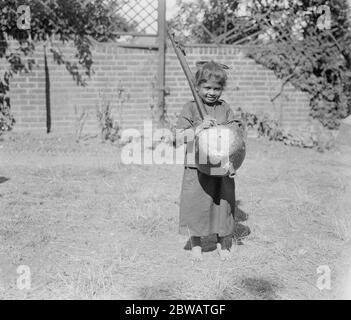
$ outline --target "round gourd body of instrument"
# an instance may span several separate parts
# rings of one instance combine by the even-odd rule
[[[196,135],[195,142],[195,157],[197,168],[203,173],[214,176],[225,176],[230,175],[233,171],[235,172],[243,163],[246,153],[246,149],[242,130],[235,124],[228,125],[218,125],[201,131]]]

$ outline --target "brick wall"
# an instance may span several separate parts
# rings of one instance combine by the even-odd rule
[[[115,113],[122,109],[123,128],[136,127],[141,127],[144,119],[151,119],[151,106],[156,104],[157,98],[156,80],[158,52],[154,50],[127,48],[120,47],[115,43],[111,44],[102,44],[93,48],[94,60],[94,74],[86,87],[78,87],[63,65],[59,66],[53,62],[52,55],[48,53],[49,70],[50,74],[52,131],[74,132],[75,114],[75,108],[80,112],[84,109],[90,113],[84,129],[85,132],[97,132],[96,107],[102,100],[109,101]],[[195,61],[212,59],[230,66],[228,85],[222,97],[234,108],[240,107],[251,112],[263,111],[282,119],[284,126],[296,126],[305,124],[309,119],[308,114],[309,110],[307,96],[287,84],[284,92],[273,104],[270,99],[279,92],[281,87],[281,81],[274,76],[273,72],[259,65],[244,56],[245,47],[215,47],[195,45],[187,48],[187,60],[194,72]],[[36,65],[31,73],[15,77],[11,84],[11,97],[12,107],[17,123],[14,130],[46,130],[45,79],[43,47],[39,46],[35,55]],[[192,97],[185,77],[171,46],[168,46],[166,64],[166,84],[170,89],[170,95],[166,97],[167,108],[170,115],[180,111],[182,105]],[[62,50],[66,58],[73,57],[74,49],[66,45]],[[126,100],[122,103],[118,96],[118,89],[123,89],[123,96]]]

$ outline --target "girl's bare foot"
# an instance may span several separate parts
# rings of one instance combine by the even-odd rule
[[[197,261],[202,261],[203,259],[202,255],[202,251],[201,246],[194,246],[191,251],[192,255],[192,260]]]
[[[220,258],[222,261],[226,261],[230,259],[231,257],[231,253],[230,249],[224,249],[223,251],[221,244],[218,243],[217,246],[217,250],[219,254]]]

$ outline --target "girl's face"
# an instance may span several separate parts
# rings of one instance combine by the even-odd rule
[[[217,81],[209,80],[207,81],[202,83],[198,86],[197,90],[200,96],[204,103],[208,104],[212,104],[216,102],[220,97],[222,93],[223,89],[223,88]]]

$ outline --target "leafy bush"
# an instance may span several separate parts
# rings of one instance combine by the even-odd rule
[[[329,130],[322,126],[316,123],[312,123],[303,127],[291,129],[282,128],[280,125],[278,120],[274,119],[267,114],[257,115],[253,113],[243,111],[242,109],[238,108],[236,112],[239,113],[245,129],[247,133],[249,129],[256,131],[258,137],[265,137],[271,140],[284,142],[284,145],[308,148],[315,148],[319,151],[330,150],[334,145],[335,139],[334,134],[335,130]]]
[[[120,132],[121,129],[118,123],[114,121],[111,111],[110,101],[103,100],[105,101],[96,107],[97,109],[97,113],[96,113],[100,128],[101,132],[101,139],[103,142],[108,140],[109,141],[114,142],[120,140],[121,137]]]

